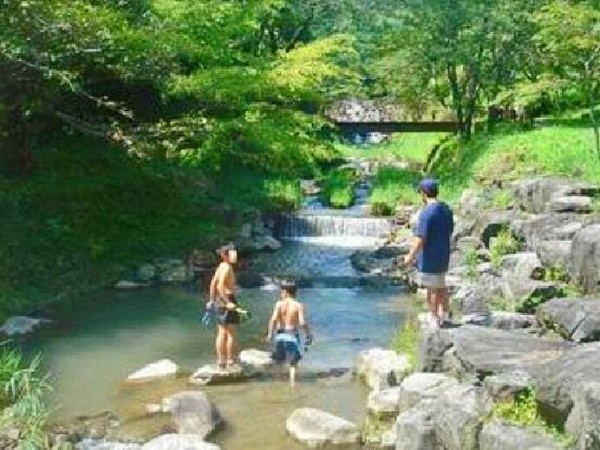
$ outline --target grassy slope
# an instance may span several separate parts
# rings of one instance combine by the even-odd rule
[[[392,135],[391,141],[375,146],[355,146],[344,144],[338,144],[337,148],[342,156],[351,157],[359,157],[374,161],[387,162],[401,160],[424,163],[429,151],[447,135],[446,133],[399,133]]]
[[[582,127],[542,127],[541,128],[525,131],[513,128],[507,128],[490,135],[486,134],[475,135],[470,143],[462,144],[453,140],[442,147],[431,168],[431,172],[442,181],[442,195],[453,202],[459,198],[463,189],[479,182],[488,182],[494,180],[508,180],[539,175],[557,175],[574,177],[600,183],[600,161],[593,151],[593,134],[590,128]]]
[[[250,208],[273,209],[283,205],[293,208],[301,199],[298,183],[269,179],[260,174],[237,170],[235,180],[227,173],[222,176],[178,168],[162,163],[152,163],[133,160],[117,149],[107,147],[105,143],[72,138],[42,149],[36,156],[36,169],[28,179],[9,179],[0,177],[0,206],[4,219],[0,223],[0,318],[9,314],[35,309],[40,303],[87,293],[111,283],[140,263],[155,257],[184,257],[191,249],[212,247],[220,240],[230,237],[235,226],[231,220]]]

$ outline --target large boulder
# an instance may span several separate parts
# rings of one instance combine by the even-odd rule
[[[295,438],[306,445],[312,448],[328,445],[337,445],[347,447],[353,445],[358,444],[360,436],[359,428],[354,424],[344,419],[323,411],[312,408],[301,408],[295,410],[288,418],[286,422],[287,431]]]
[[[433,416],[434,416],[435,407],[432,400],[427,400],[420,403],[399,415],[396,420],[396,450],[431,450],[440,448],[437,441]]]
[[[139,382],[150,381],[163,378],[174,378],[177,374],[180,368],[174,362],[168,359],[164,359],[159,361],[151,363],[132,373],[127,377],[127,381],[134,382]]]
[[[269,369],[273,364],[273,360],[271,356],[271,352],[254,349],[245,349],[240,352],[239,356],[240,364],[245,367],[249,370],[261,373]]]
[[[406,355],[399,354],[392,350],[388,350],[379,348],[375,348],[360,352],[358,357],[357,368],[357,374],[364,379],[367,385],[373,390],[379,390],[397,386],[411,369],[411,365]]]
[[[600,382],[596,381],[581,383],[578,389],[574,391],[573,396],[574,406],[568,417],[565,428],[571,434],[577,437],[576,450],[587,450],[600,448]]]
[[[600,299],[572,299],[561,298],[552,300],[539,307],[537,313],[538,322],[544,327],[559,333],[566,339],[578,342],[587,342],[600,340]]]
[[[394,387],[386,389],[371,392],[368,397],[367,406],[370,413],[375,416],[380,417],[392,416],[397,413],[399,409],[400,387]]]
[[[484,421],[492,411],[493,403],[486,391],[481,387],[470,385],[459,385],[447,388],[435,403],[435,411],[433,416],[437,438],[441,448],[448,450],[474,450],[478,448],[479,434]]]
[[[537,247],[537,255],[544,267],[558,267],[567,268],[571,252],[572,240],[550,240],[540,242]]]
[[[588,226],[576,233],[573,239],[569,264],[569,273],[573,281],[582,287],[586,293],[598,291],[600,279],[600,224]]]
[[[572,240],[576,233],[586,226],[600,223],[600,214],[581,215],[573,213],[546,213],[544,214],[536,215],[523,219],[516,219],[511,224],[511,231],[518,237],[525,241],[529,249],[536,251],[541,242],[551,240]]]
[[[536,398],[547,416],[558,423],[564,423],[573,407],[575,397],[582,388],[584,383],[597,382],[600,371],[600,342],[581,344],[573,347],[559,358],[550,361],[540,366],[528,369],[534,380]]]
[[[221,421],[221,416],[218,410],[209,400],[205,393],[200,391],[187,391],[175,394],[167,398],[163,402],[163,410],[170,411],[178,430],[180,434],[198,435],[202,438],[205,438],[212,433]]]
[[[246,370],[240,365],[235,365],[225,368],[221,368],[215,364],[211,364],[200,367],[197,371],[192,374],[188,380],[190,384],[199,386],[232,383],[239,382],[247,380],[256,374],[255,372]]]
[[[155,260],[155,264],[159,281],[165,283],[170,283],[187,282],[193,280],[193,272],[189,266],[181,259],[176,259],[160,258]]]
[[[165,434],[154,439],[143,445],[142,450],[220,450],[220,447],[214,444],[204,442],[201,437],[197,435],[175,434]]]
[[[130,443],[114,442],[102,440],[88,439],[84,439],[75,445],[75,450],[142,450],[142,445],[135,443]]]
[[[588,197],[600,193],[600,188],[595,185],[570,179],[553,177],[551,178],[538,178],[522,180],[516,182],[511,186],[515,202],[519,207],[528,212],[537,213],[545,212],[557,207],[560,211],[559,205],[567,206],[565,202],[556,201],[564,197],[579,196],[584,196]]]
[[[490,396],[496,400],[504,401],[516,398],[520,394],[530,389],[533,385],[533,378],[526,372],[522,370],[516,370],[511,372],[501,373],[489,376],[484,379],[484,386]]]
[[[408,410],[424,400],[433,400],[437,398],[451,387],[458,385],[458,381],[447,375],[436,373],[414,373],[403,380],[400,386],[397,400],[400,410],[404,411]]]
[[[571,346],[563,342],[541,338],[520,332],[514,332],[480,327],[464,326],[454,331],[453,341],[455,354],[466,372],[483,375],[487,375],[535,366],[560,358]]]
[[[443,372],[443,357],[446,352],[453,344],[453,330],[449,329],[440,329],[436,330],[424,330],[419,345],[417,370],[424,372]]]
[[[30,333],[40,326],[41,326],[52,322],[47,319],[35,318],[23,316],[15,316],[9,318],[0,328],[0,332],[10,337],[17,335],[22,335]]]
[[[452,301],[461,306],[462,315],[468,315],[476,314],[479,315],[489,315],[489,310],[488,301],[502,295],[502,279],[493,275],[485,274],[478,278],[475,283],[465,283],[461,284],[452,296]]]
[[[542,263],[535,252],[520,252],[518,253],[510,254],[502,257],[501,264],[501,272],[504,277],[512,277],[535,278],[537,274],[539,274],[542,267]]]
[[[555,442],[550,436],[543,435],[536,431],[525,428],[506,424],[497,421],[493,421],[484,425],[480,435],[480,450],[558,450],[564,447]]]

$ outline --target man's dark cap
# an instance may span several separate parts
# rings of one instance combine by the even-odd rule
[[[426,194],[437,194],[439,189],[439,183],[438,181],[434,179],[428,178],[429,179],[424,179],[420,182],[418,186],[418,190],[425,193]]]

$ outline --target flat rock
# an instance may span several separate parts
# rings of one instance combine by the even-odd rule
[[[176,376],[179,370],[178,366],[172,361],[168,359],[164,359],[145,366],[131,374],[127,377],[127,381],[148,381],[163,378],[171,378]]]
[[[188,380],[190,384],[203,386],[204,385],[224,384],[245,381],[255,375],[255,372],[245,370],[241,365],[236,365],[225,368],[220,368],[215,364],[211,364],[200,367]]]
[[[433,416],[434,416],[435,408],[433,401],[429,400],[417,404],[412,408],[400,414],[396,420],[396,449],[401,450],[432,450],[441,448],[437,440]]]
[[[541,406],[547,414],[558,422],[563,423],[572,409],[575,397],[583,384],[597,381],[600,370],[600,342],[576,345],[566,352],[559,358],[548,362],[540,366],[534,367],[529,370],[535,382],[536,397]]]
[[[577,444],[575,448],[578,450],[584,450],[600,448],[600,382],[587,382],[580,385],[573,395],[574,405],[572,410],[568,417],[565,428],[571,434],[577,437]]]
[[[536,323],[536,316],[531,314],[526,314],[509,312],[499,311],[493,311],[489,320],[489,326],[493,328],[505,330],[513,330],[533,327]]]
[[[209,400],[205,393],[200,391],[185,391],[173,395],[167,398],[163,402],[163,410],[170,411],[178,430],[179,434],[197,435],[204,439],[212,433],[221,422],[221,416],[218,410]]]
[[[599,290],[600,274],[600,225],[591,225],[584,228],[575,234],[572,244],[568,268],[571,278],[575,283],[583,288],[585,293],[591,293]]]
[[[523,333],[507,331],[480,327],[464,326],[454,331],[453,342],[456,355],[462,364],[466,372],[486,375],[520,369],[541,364],[558,359],[571,347],[566,343],[549,340]]]
[[[156,438],[143,445],[142,450],[220,450],[220,447],[214,444],[208,443],[203,441],[202,438],[197,435],[175,434],[166,434]]]
[[[400,382],[411,369],[411,365],[406,355],[402,355],[390,350],[378,348],[373,348],[359,353],[357,367],[357,372],[360,377],[364,379],[368,386],[373,390],[378,390],[387,388],[397,386]]]
[[[18,335],[22,335],[30,333],[40,326],[51,323],[51,321],[47,319],[35,318],[23,316],[14,316],[6,320],[2,327],[0,327],[0,332],[10,337]]]
[[[397,402],[401,411],[409,410],[417,404],[425,400],[431,400],[435,399],[448,389],[459,384],[457,380],[447,375],[435,373],[413,373],[402,381],[399,389],[399,393]]]
[[[480,450],[558,450],[564,447],[559,445],[550,437],[529,429],[506,424],[497,421],[493,421],[484,425],[480,434]]]
[[[577,342],[588,342],[600,340],[600,299],[571,299],[559,298],[547,302],[538,309],[537,316],[539,323],[543,326],[559,333],[565,338]]]
[[[376,416],[392,416],[399,411],[400,386],[371,392],[368,397],[367,406],[370,413]]]
[[[557,212],[566,212],[587,213],[592,211],[592,198],[587,196],[559,196],[557,197],[553,197],[549,203],[548,208],[550,211]]]
[[[241,351],[239,355],[239,359],[242,366],[246,366],[256,371],[263,371],[270,368],[273,364],[273,361],[271,357],[271,353],[269,352],[256,349],[247,349]]]
[[[502,257],[501,262],[501,271],[503,276],[508,277],[515,277],[515,276],[527,278],[533,278],[539,271],[542,267],[542,263],[535,252],[520,252],[518,253],[510,254]]]
[[[135,443],[129,443],[113,442],[102,440],[89,439],[85,439],[75,445],[75,449],[80,450],[142,450],[142,445]]]
[[[314,448],[326,445],[337,445],[346,447],[349,445],[358,444],[360,437],[359,428],[353,423],[329,413],[313,408],[301,408],[295,410],[288,418],[286,422],[287,431],[295,438],[309,447]]]
[[[513,399],[519,394],[525,391],[533,386],[534,381],[530,374],[522,370],[516,370],[511,372],[501,373],[489,376],[484,379],[484,386],[490,396],[496,400],[506,400]]]
[[[433,417],[437,437],[441,448],[448,450],[476,450],[478,446],[478,435],[484,421],[492,411],[493,403],[491,398],[482,387],[470,385],[459,385],[451,387],[444,392],[435,403],[435,411]]]

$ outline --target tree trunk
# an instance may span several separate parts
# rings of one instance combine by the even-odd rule
[[[594,109],[595,104],[595,100],[593,90],[593,86],[591,82],[589,87],[588,85],[588,98],[590,113],[590,118],[594,133],[595,139],[595,143],[596,155],[600,160],[600,135]]]
[[[456,115],[457,123],[457,129],[459,137],[465,138],[465,125],[463,105],[463,95],[458,84],[458,79],[455,64],[449,62],[447,69],[448,80],[451,88],[453,108]]]

